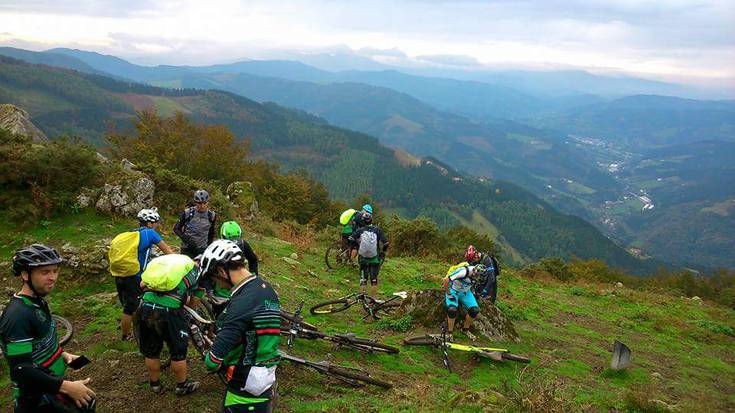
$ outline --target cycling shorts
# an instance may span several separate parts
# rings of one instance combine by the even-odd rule
[[[151,304],[144,302],[135,313],[134,322],[140,352],[145,358],[158,359],[162,350],[164,341],[167,345],[172,361],[179,361],[186,360],[189,337],[189,326],[182,309],[171,309],[160,306],[153,307]]]
[[[457,301],[450,301],[449,295],[445,294],[445,301],[446,307],[454,306],[458,307],[459,303],[468,309],[474,307],[478,307],[478,304],[474,295],[471,290],[466,292],[459,292],[453,289],[449,289],[451,296],[455,297]]]
[[[116,277],[115,282],[119,300],[123,308],[123,313],[126,315],[132,315],[138,307],[140,302],[140,298],[143,292],[140,286],[140,278],[133,276],[127,277]]]

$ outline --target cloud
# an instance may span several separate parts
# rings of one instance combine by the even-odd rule
[[[474,68],[483,66],[481,62],[472,56],[454,55],[421,55],[414,58],[419,61],[443,66],[470,67]]]
[[[322,51],[366,58],[393,65],[441,65],[470,68],[480,65],[549,66],[589,67],[665,76],[735,77],[735,23],[735,3],[731,0],[477,0],[450,1],[440,0],[295,0],[274,2],[269,0],[220,0],[215,4],[195,0],[159,1],[65,0],[5,0],[0,5],[0,26],[7,34],[0,37],[0,44],[33,47],[75,46],[133,59],[138,62],[176,64],[199,64],[234,61],[240,58],[266,55],[268,50]]]

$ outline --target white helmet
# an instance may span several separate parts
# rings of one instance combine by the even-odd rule
[[[207,247],[201,256],[200,263],[200,274],[205,276],[216,268],[216,266],[222,264],[233,261],[242,261],[246,262],[242,251],[233,241],[221,239],[213,242]]]
[[[142,209],[137,215],[137,217],[140,222],[151,223],[159,222],[162,219],[156,208],[150,209]]]

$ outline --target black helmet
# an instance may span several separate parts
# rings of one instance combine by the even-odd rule
[[[209,193],[205,190],[204,189],[200,189],[194,192],[194,202],[208,202],[210,197]]]
[[[50,265],[61,264],[63,260],[55,249],[41,244],[33,244],[29,246],[18,250],[13,257],[13,270],[15,275],[18,276],[23,271],[29,271],[33,268]]]

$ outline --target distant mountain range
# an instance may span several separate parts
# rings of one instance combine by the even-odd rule
[[[714,140],[724,143],[735,141],[735,101],[705,101],[653,95],[638,95],[613,98],[588,94],[532,93],[531,88],[516,89],[496,84],[479,72],[463,80],[414,75],[391,70],[330,72],[298,62],[285,60],[249,61],[200,67],[182,66],[140,67],[115,57],[68,49],[54,49],[33,55],[33,61],[62,66],[89,73],[106,73],[115,78],[134,80],[162,87],[224,90],[262,102],[269,101],[308,112],[339,126],[379,137],[382,143],[423,156],[432,156],[458,170],[480,176],[511,181],[528,189],[562,211],[583,217],[615,239],[632,244],[658,256],[668,249],[663,239],[643,235],[646,226],[676,207],[678,201],[662,202],[657,191],[653,193],[653,210],[644,210],[630,199],[629,192],[647,188],[648,183],[629,171],[645,160],[647,150]],[[566,87],[563,79],[576,79],[580,92],[593,90],[595,84],[614,85],[619,92],[663,90],[675,85],[624,78],[596,76],[584,72],[539,74],[527,72],[506,75],[518,81],[525,76],[543,83],[550,79],[560,88]],[[721,261],[701,258],[695,247],[690,254],[678,254],[671,261],[694,266],[722,265],[735,266],[728,257]],[[712,191],[704,191],[699,201],[706,209],[718,202]],[[724,227],[708,222],[699,233],[723,234]],[[715,247],[707,254],[729,256],[722,247]],[[0,54],[25,53],[26,61],[30,52],[0,49]],[[675,174],[680,164],[673,163],[668,165]],[[77,60],[62,61],[59,56]]]
[[[51,137],[66,133],[100,137],[110,125],[122,129],[127,128],[135,110],[156,109],[164,115],[179,110],[200,121],[227,125],[236,135],[250,137],[256,154],[278,162],[288,168],[303,168],[325,184],[336,197],[348,200],[366,192],[386,208],[410,217],[425,213],[445,225],[465,223],[489,234],[497,240],[509,262],[522,262],[546,256],[601,258],[612,265],[638,272],[650,270],[657,265],[657,261],[636,259],[581,219],[556,212],[551,206],[519,187],[503,181],[477,179],[461,175],[450,166],[431,158],[414,160],[408,155],[385,147],[369,136],[331,126],[319,118],[271,104],[260,104],[227,92],[165,89],[119,81],[108,77],[25,63],[2,57],[0,61],[0,100],[27,107],[32,119]]]

